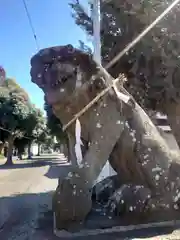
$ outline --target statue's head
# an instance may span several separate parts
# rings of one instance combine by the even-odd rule
[[[77,49],[70,45],[53,47],[52,47],[41,50],[35,55],[31,58],[31,77],[33,82],[35,83],[44,91],[47,102],[52,105],[57,102],[61,101],[65,101],[67,96],[71,96],[74,92],[78,88],[91,78],[91,76],[97,72],[97,67],[91,56]]]

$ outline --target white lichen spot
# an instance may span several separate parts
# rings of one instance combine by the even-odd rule
[[[119,120],[115,123],[118,125],[122,124],[121,123],[121,121]]]
[[[153,172],[161,171],[162,169],[159,167],[155,167],[157,168],[153,168],[152,171]]]
[[[155,179],[157,182],[160,178],[160,175],[156,174]]]
[[[132,130],[130,133],[130,136],[135,137],[135,134]]]
[[[111,205],[111,211],[114,211],[116,208],[116,206],[114,202],[112,202]]]
[[[175,198],[174,197],[174,202],[177,202],[180,198],[180,194],[179,192]]]
[[[150,148],[146,149],[150,152],[153,150]]]
[[[144,161],[142,164],[142,166],[147,165],[148,161]]]
[[[84,166],[85,165],[81,163],[80,165],[79,163],[79,168],[83,168]]]
[[[62,201],[58,201],[58,204],[62,203],[60,202]]]
[[[129,127],[128,121],[127,120],[125,123],[126,127],[130,128]]]
[[[179,208],[177,204],[174,204],[174,209],[176,210],[180,209]]]
[[[133,210],[133,207],[131,206],[130,205],[129,209],[132,213]]]
[[[96,125],[97,128],[101,128],[103,126],[98,122]]]
[[[60,88],[60,91],[61,93],[66,91],[65,90],[64,88]]]
[[[136,191],[137,191],[142,188],[144,187],[142,185],[138,185],[136,186],[135,187]]]
[[[85,167],[90,167],[90,166],[86,161],[85,163]]]
[[[76,172],[75,177],[80,177],[79,174],[78,175]]]
[[[145,159],[146,159],[150,156],[147,154],[142,157]]]
[[[96,140],[95,144],[98,145],[98,142]]]
[[[39,78],[43,77],[41,76],[43,75],[39,73],[37,76]]]
[[[134,142],[136,142],[136,138],[133,137],[132,140],[132,142],[136,143]]]
[[[147,197],[149,200],[151,196],[149,195]]]
[[[103,107],[107,107],[107,105],[108,104],[104,103]]]
[[[121,200],[121,204],[124,204],[124,200]]]
[[[99,113],[96,113],[97,116],[99,116]]]
[[[69,176],[70,178],[73,176],[72,172],[69,172],[68,174],[68,178]]]
[[[105,136],[101,136],[101,139],[105,138],[103,137]]]
[[[73,190],[73,195],[76,195],[76,190]]]

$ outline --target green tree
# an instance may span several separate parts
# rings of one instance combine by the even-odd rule
[[[46,112],[47,118],[47,127],[50,131],[51,136],[53,137],[55,136],[58,142],[65,142],[67,141],[67,137],[66,133],[62,131],[62,124],[58,118],[54,115],[53,111],[52,106],[47,103],[46,99],[45,98],[45,103],[44,108]]]
[[[0,126],[8,130],[8,134],[7,139],[8,145],[7,164],[12,164],[12,153],[15,139],[17,138],[21,138],[26,135],[31,135],[32,132],[37,124],[36,123],[37,112],[34,108],[34,107],[31,103],[27,93],[21,88],[19,86],[15,81],[11,79],[7,79],[0,87]]]
[[[25,152],[25,148],[28,147],[28,159],[32,158],[31,157],[31,146],[33,142],[37,141],[37,140],[44,130],[45,126],[45,119],[41,110],[36,108],[35,105],[32,104],[30,107],[30,112],[26,122],[27,123],[24,136],[21,138],[17,138],[15,141],[15,146],[18,150],[19,156],[21,156],[21,154]]]
[[[180,85],[178,84],[179,74],[178,68],[180,52],[179,35],[180,31],[177,23],[180,18],[179,6],[176,6],[166,18],[162,21],[130,51],[119,61],[110,68],[109,72],[116,78],[121,71],[128,77],[128,81],[126,84],[126,88],[134,95],[136,99],[143,107],[148,108],[166,113],[166,104],[171,100],[175,102],[180,93]],[[152,0],[134,1],[121,1],[113,0],[106,4],[102,4],[101,11],[102,24],[101,28],[102,59],[103,65],[104,65],[114,58],[116,54],[120,51],[160,14],[173,0],[163,1]],[[92,36],[93,33],[92,22],[90,18],[86,13],[78,0],[77,0],[70,3],[75,21],[87,34]]]
[[[46,128],[46,126],[41,133],[40,135],[39,133],[38,139],[37,137],[36,141],[38,145],[38,154],[36,155],[40,156],[41,152],[41,147],[43,143],[44,145],[47,141],[48,137],[48,132]]]
[[[180,72],[179,68],[180,54],[180,43],[179,38],[180,30],[178,24],[180,17],[180,9],[178,3],[169,14],[160,22],[132,49],[128,52],[117,62],[108,69],[113,77],[117,77],[119,73],[123,73],[127,76],[128,80],[124,85],[127,90],[133,95],[138,103],[147,111],[161,112],[167,115],[169,123],[180,147],[180,133],[179,129],[180,115],[180,87],[179,80]],[[112,0],[108,3],[101,3],[101,33],[102,55],[102,63],[104,66],[109,62],[129,43],[171,4],[174,0],[152,0],[132,1],[128,0],[124,1]],[[72,14],[76,24],[82,28],[90,37],[93,33],[92,22],[90,18],[86,13],[78,0],[74,0],[70,5],[72,9]]]

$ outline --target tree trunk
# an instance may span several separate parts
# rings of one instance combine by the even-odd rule
[[[40,156],[41,152],[41,146],[38,142],[38,152],[37,156]]]
[[[31,146],[31,142],[29,142],[28,147],[28,159],[32,159]]]
[[[2,143],[4,142],[0,143],[0,154],[2,154],[2,151],[4,147],[4,143]]]
[[[13,163],[12,157],[13,153],[13,149],[15,137],[14,135],[10,134],[9,138],[8,139],[8,147],[7,158],[6,165],[12,165]]]
[[[19,160],[23,160],[22,153],[20,152],[18,152],[18,158]]]

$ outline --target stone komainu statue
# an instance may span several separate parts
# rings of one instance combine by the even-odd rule
[[[166,143],[148,116],[143,110],[135,101],[133,106],[124,103],[112,92],[105,95],[84,114],[80,118],[82,130],[83,154],[83,160],[82,164],[71,171],[65,179],[60,179],[54,198],[53,203],[56,214],[57,223],[59,228],[67,228],[73,221],[83,221],[91,209],[91,198],[93,185],[108,158],[111,165],[117,173],[118,177],[119,185],[108,198],[107,207],[119,214],[130,212],[134,212],[138,214],[152,210],[156,211],[162,208],[172,212],[178,209],[180,195],[179,190],[179,155],[171,152]],[[99,71],[98,67],[89,55],[69,45],[65,46],[53,47],[39,51],[31,60],[31,73],[32,81],[38,85],[44,92],[48,103],[51,105],[56,116],[65,124],[69,121],[101,91],[107,87],[104,74],[97,74]],[[70,147],[71,158],[75,159],[74,149],[75,139],[75,127],[73,123],[67,130],[69,141],[71,142]],[[117,84],[117,88],[120,89],[120,84]],[[67,199],[71,199],[69,205]]]

